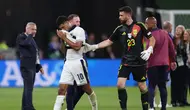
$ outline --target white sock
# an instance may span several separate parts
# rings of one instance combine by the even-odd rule
[[[154,107],[158,107],[157,106],[155,99],[156,100],[154,97]]]
[[[160,100],[159,104],[162,105],[161,101]]]
[[[91,94],[91,95],[88,96],[90,103],[92,107],[92,110],[98,110],[98,106],[96,94],[95,95],[94,90]]]
[[[61,110],[62,106],[63,105],[65,96],[63,95],[58,95],[56,98],[56,99],[53,110]]]

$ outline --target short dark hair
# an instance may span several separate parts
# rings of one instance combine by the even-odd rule
[[[66,16],[63,15],[59,16],[56,20],[56,24],[57,28],[62,24],[64,24],[67,20],[68,22],[68,18]]]
[[[76,14],[71,14],[68,16],[68,20],[72,20],[74,17],[80,17]]]
[[[119,12],[123,12],[121,11],[128,13],[130,13],[132,15],[133,12],[131,8],[132,7],[126,6],[119,8]]]

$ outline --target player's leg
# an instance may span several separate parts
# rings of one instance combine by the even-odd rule
[[[178,105],[182,107],[184,106],[183,102],[184,94],[183,92],[184,88],[184,80],[183,75],[184,77],[183,68],[184,70],[183,66],[179,66],[177,69],[178,77],[177,75],[178,79],[178,83],[177,88],[178,86],[178,92],[177,97]]]
[[[69,85],[67,91],[66,102],[67,100],[67,110],[73,110],[80,99],[85,92],[84,91],[82,87],[83,86],[77,86],[76,82],[74,82],[74,86]]]
[[[177,74],[177,69],[174,71],[171,70],[170,76],[171,80],[171,103],[173,107],[176,107],[177,105],[177,90],[178,92],[177,86],[178,84],[177,83],[178,79],[177,81],[177,76],[178,72]]]
[[[160,93],[161,103],[162,105],[161,110],[166,110],[167,98],[167,90],[166,85],[168,78],[168,71],[167,73],[168,66],[157,66],[157,70],[159,74],[157,75],[159,75],[158,79],[159,77],[158,82],[158,86]]]
[[[73,101],[73,107],[74,109],[76,105],[85,92],[84,91],[82,87],[83,86],[78,86],[77,85],[76,90],[74,94]]]
[[[83,95],[85,93],[82,87],[83,86],[77,86],[76,81],[74,83],[75,87],[75,91],[73,95],[73,109],[74,109],[76,105]],[[88,65],[86,60],[84,59],[85,62],[84,65],[86,64],[86,67]]]
[[[23,92],[22,103],[22,110],[35,110],[35,109],[32,102],[32,95],[34,83],[35,75],[36,74],[34,70],[31,69],[21,68],[21,70],[24,86]]]
[[[183,91],[184,95],[183,102],[185,106],[190,106],[190,104],[189,104],[187,99],[188,95],[187,97],[188,93],[188,73],[189,75],[188,71],[188,67],[184,67],[184,73],[183,71],[184,75],[184,79],[183,77],[184,81],[184,90]]]
[[[73,110],[73,102],[75,91],[75,85],[69,85],[67,89],[66,100],[67,106],[67,110]]]
[[[86,93],[88,96],[89,101],[92,107],[92,110],[98,110],[98,108],[97,97],[95,93],[90,86],[90,84],[88,83],[84,85],[83,84],[83,89]]]
[[[61,110],[62,108],[63,103],[64,105],[64,100],[65,98],[66,92],[68,85],[66,84],[60,84],[59,87],[58,91],[58,95],[57,95],[56,99],[53,110]]]
[[[143,110],[148,110],[148,105],[149,107],[148,102],[148,95],[149,95],[146,83],[146,78],[147,80],[146,75],[146,67],[144,66],[141,66],[137,67],[133,67],[132,73],[133,73],[134,80],[138,82],[138,86],[140,90],[141,94],[141,98],[142,106]],[[154,97],[154,92],[153,95]]]
[[[170,91],[168,89],[168,85],[171,78],[170,77],[170,70],[169,72],[170,66],[168,70],[167,73],[168,71],[168,76],[166,84],[167,92]],[[168,95],[167,97],[167,102],[166,107],[169,108],[167,107],[172,107],[172,105],[170,104],[168,104]],[[162,107],[162,106],[163,105],[159,106]],[[160,103],[161,105],[161,102]]]
[[[73,85],[74,79],[74,78],[70,72],[68,70],[70,69],[66,66],[69,64],[65,63],[61,76],[59,83],[60,83],[59,85],[58,94],[56,98],[56,99],[53,110],[61,110],[62,106],[64,103],[64,98],[65,100],[68,85]]]
[[[128,100],[127,92],[125,88],[127,78],[128,80],[129,78],[129,76],[131,72],[130,67],[128,67],[121,65],[119,69],[118,79],[117,83],[118,93],[118,97],[121,109],[123,110],[127,110],[127,98]]]
[[[157,69],[155,67],[152,67],[148,68],[147,74],[149,82],[148,80],[148,86],[149,96],[149,100],[150,108],[153,109],[155,107],[154,102],[155,100],[154,99],[156,95],[156,93],[155,95],[156,91],[155,88],[156,90],[157,80]],[[141,77],[143,77],[142,75]]]
[[[95,93],[90,86],[89,81],[87,69],[86,62],[82,59],[81,58],[80,62],[75,62],[76,65],[78,65],[78,68],[75,68],[75,70],[73,70],[74,75],[73,73],[73,75],[78,86],[82,86],[83,89],[87,94],[92,107],[92,110],[98,110],[98,106],[96,94]]]
[[[154,107],[158,107],[158,104],[156,102],[156,98],[158,91],[158,87],[156,85],[154,95]],[[149,93],[150,95],[150,90]],[[148,87],[149,89],[149,86]],[[150,96],[149,95],[149,97],[150,97]],[[150,101],[149,102],[150,104]]]
[[[73,110],[80,99],[84,93],[84,91],[82,87],[83,86],[77,86],[76,81],[74,81],[74,85],[69,85],[67,91],[66,98],[67,106],[67,110]]]

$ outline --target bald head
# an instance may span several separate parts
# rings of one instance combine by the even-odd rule
[[[168,21],[164,21],[163,24],[163,29],[170,33],[172,32],[172,24]]]
[[[157,28],[157,21],[155,17],[147,17],[145,21],[145,23],[147,26],[148,30],[152,30],[153,28]]]

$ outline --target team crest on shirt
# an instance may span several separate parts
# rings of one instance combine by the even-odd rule
[[[137,29],[134,29],[133,32],[134,37],[138,36],[137,35]]]
[[[139,31],[140,31],[140,27],[138,25],[134,25],[132,29],[132,33],[131,31],[133,37],[136,37]]]

